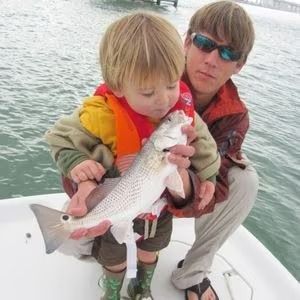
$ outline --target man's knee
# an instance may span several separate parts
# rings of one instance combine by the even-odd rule
[[[253,166],[249,165],[245,169],[241,169],[237,167],[234,167],[229,170],[229,198],[233,197],[239,199],[240,204],[249,204],[246,206],[252,207],[255,201],[257,195],[259,183],[258,176],[256,171]]]

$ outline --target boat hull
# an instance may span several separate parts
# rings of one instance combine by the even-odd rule
[[[100,299],[101,289],[98,285],[98,281],[101,276],[101,268],[93,259],[81,260],[55,252],[49,255],[45,254],[44,243],[37,222],[29,207],[30,203],[38,203],[58,209],[62,207],[67,198],[64,194],[53,194],[0,200],[0,235],[1,239],[0,272],[1,298],[7,300],[17,300],[22,299],[39,300],[68,299],[77,300],[88,299]],[[244,300],[253,299],[259,300],[300,299],[300,287],[298,282],[262,244],[241,225],[220,250],[215,258],[209,278],[222,300],[233,299],[240,299]],[[193,228],[193,219],[175,219],[171,244],[165,250],[161,251],[158,266],[154,276],[152,288],[155,300],[175,299],[184,299],[183,292],[174,288],[170,281],[171,273],[178,261],[184,257],[194,239]],[[124,287],[123,295],[126,295]]]

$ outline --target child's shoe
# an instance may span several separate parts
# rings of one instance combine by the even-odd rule
[[[156,268],[157,262],[156,262],[152,264],[146,264],[142,262],[138,262],[137,273],[137,277],[130,280],[127,290],[129,296],[131,300],[152,300],[154,299],[152,295],[151,294],[151,283],[155,268]]]
[[[113,272],[110,271],[105,268],[103,268],[104,277],[101,281],[101,286],[104,290],[105,292],[104,296],[102,296],[100,300],[120,300],[120,291],[122,287],[123,282],[126,271],[126,269],[122,271],[117,273]]]

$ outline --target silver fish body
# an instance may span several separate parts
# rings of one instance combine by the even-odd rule
[[[65,213],[40,205],[32,204],[31,208],[37,219],[43,235],[46,247],[46,252],[50,253],[54,251],[69,237],[71,232],[79,228],[87,228],[95,226],[105,220],[109,220],[112,225],[112,232],[118,241],[122,243],[128,229],[132,225],[132,220],[142,213],[151,212],[151,207],[160,197],[166,187],[183,194],[183,188],[181,179],[177,171],[177,167],[167,161],[168,148],[178,144],[186,144],[186,136],[182,132],[182,125],[191,124],[192,118],[186,116],[183,111],[176,111],[171,113],[167,117],[153,133],[147,141],[135,159],[130,167],[120,179],[108,179],[103,185],[98,187],[91,193],[92,201],[98,203],[88,214],[83,217],[73,217]],[[102,196],[105,189],[111,191],[103,198]],[[125,231],[120,235],[117,231]]]

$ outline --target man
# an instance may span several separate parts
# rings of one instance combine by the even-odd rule
[[[208,126],[210,132],[216,141],[221,157],[221,166],[217,180],[215,197],[202,212],[190,212],[188,208],[179,210],[174,209],[173,214],[180,216],[195,216],[195,242],[183,261],[179,261],[178,268],[172,273],[172,282],[177,288],[185,290],[186,300],[208,300],[219,299],[206,276],[211,266],[216,252],[237,227],[243,222],[253,206],[258,191],[258,180],[256,172],[241,153],[241,147],[249,125],[248,111],[245,105],[239,98],[238,92],[230,78],[235,74],[239,73],[245,63],[254,43],[254,30],[250,18],[240,5],[226,0],[206,5],[197,11],[191,18],[185,42],[186,68],[184,79],[191,89],[194,99],[196,110]]]

